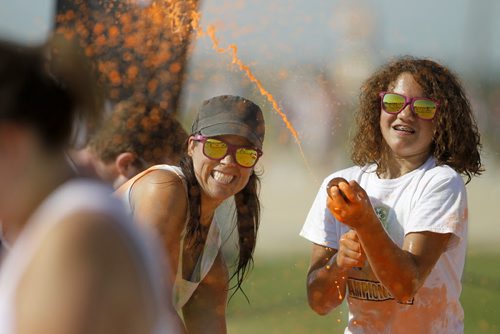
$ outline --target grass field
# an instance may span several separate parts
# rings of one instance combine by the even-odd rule
[[[309,255],[305,254],[290,258],[256,258],[255,267],[244,286],[246,292],[250,300],[250,305],[239,291],[230,302],[228,308],[228,333],[246,334],[301,333],[343,333],[347,318],[347,314],[345,304],[339,309],[326,316],[318,316],[308,307],[305,292],[305,276],[309,261]],[[469,252],[467,259],[463,282],[462,304],[465,311],[465,333],[500,333],[500,252],[496,253]]]

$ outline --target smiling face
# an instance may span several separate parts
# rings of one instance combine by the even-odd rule
[[[420,119],[413,113],[408,105],[399,114],[390,114],[380,109],[380,126],[382,135],[389,149],[392,157],[410,163],[413,169],[418,167],[425,162],[430,155],[435,125],[434,121],[429,121]],[[415,97],[425,97],[422,88],[410,73],[404,72],[388,87],[388,91],[404,95],[410,98]]]
[[[226,199],[242,190],[246,186],[254,168],[248,168],[240,167],[235,161],[233,156],[229,154],[220,161],[210,159],[203,154],[203,144],[194,140],[191,136],[188,143],[188,154],[192,157],[195,174],[202,191],[202,196],[204,203],[212,202],[216,206]],[[243,137],[234,135],[224,135],[215,137],[233,145],[242,145],[249,146],[250,142]]]

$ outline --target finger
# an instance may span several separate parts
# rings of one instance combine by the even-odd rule
[[[340,245],[356,251],[358,252],[362,252],[362,247],[361,243],[360,243],[356,233],[354,230],[350,230],[350,231],[342,235],[339,241]]]
[[[337,196],[341,196],[344,201],[344,202],[348,202],[348,200],[344,193],[341,191],[338,185],[334,185],[326,189],[329,196],[330,197]]]
[[[356,181],[352,180],[349,184],[351,189],[356,193],[356,196],[359,201],[368,200],[368,196],[366,192]]]
[[[344,236],[347,238],[348,238],[357,242],[359,241],[358,235],[357,235],[356,231],[351,229],[352,230],[350,230],[343,235]]]
[[[349,239],[345,239],[340,241],[341,247],[343,247],[346,249],[352,250],[354,252],[361,254],[363,253],[362,246],[359,242]]]
[[[339,188],[337,187],[339,186],[333,186],[329,188],[329,193],[331,198],[334,199],[341,200],[342,204],[346,202],[346,199]]]
[[[336,177],[332,179],[331,179],[327,185],[327,189],[333,186],[338,186],[339,183],[343,182],[348,183],[347,180],[341,177]]]
[[[331,179],[327,185],[327,192],[330,197],[331,193],[330,195],[330,190],[331,188],[335,188],[339,189],[340,196],[341,194],[345,200],[347,201],[347,199],[340,189],[338,187],[339,184],[342,183],[348,183],[347,180],[341,177],[336,177],[332,179]]]
[[[343,249],[344,250],[339,250],[337,257],[337,264],[341,267],[362,267],[364,264],[364,260],[358,253]]]
[[[351,184],[344,182],[340,182],[337,187],[339,188],[339,189],[343,194],[347,200],[347,201],[352,202],[357,200],[356,194],[354,190],[350,185]]]
[[[349,230],[348,232],[344,234],[345,237],[350,240],[358,244],[360,248],[356,248],[357,251],[362,254],[363,258],[367,259],[363,248],[358,236],[357,232],[354,230]],[[351,247],[354,247],[354,244],[352,244]]]
[[[334,189],[331,188],[331,196],[327,198],[327,206],[330,211],[335,218],[341,221],[343,220],[338,218],[343,218],[345,209],[346,207],[346,203],[342,196],[339,194],[338,190]]]

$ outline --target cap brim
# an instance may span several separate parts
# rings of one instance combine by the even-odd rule
[[[239,123],[231,123],[226,122],[212,125],[199,130],[201,134],[208,137],[212,136],[229,135],[235,135],[243,137],[250,141],[251,144],[260,149],[262,149],[262,143],[260,140],[251,129]]]

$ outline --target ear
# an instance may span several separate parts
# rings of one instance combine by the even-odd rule
[[[196,143],[193,136],[190,136],[188,139],[188,146],[187,151],[188,155],[192,157],[193,155],[194,150]]]
[[[130,152],[123,152],[116,157],[115,162],[115,166],[118,172],[118,174],[123,176],[128,179],[132,178],[135,175],[139,172],[139,170],[135,165],[134,167],[134,162],[136,159],[136,155]]]

